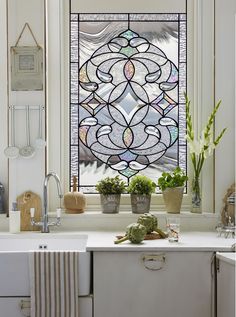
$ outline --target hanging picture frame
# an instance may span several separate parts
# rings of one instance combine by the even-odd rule
[[[36,40],[28,23],[25,23],[21,33],[15,45],[16,46],[11,47],[11,90],[16,91],[24,91],[43,90],[43,49],[38,44]],[[34,40],[36,44],[35,46],[18,46],[19,41],[26,27],[28,27]]]

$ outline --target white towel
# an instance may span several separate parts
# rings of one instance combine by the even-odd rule
[[[78,317],[78,272],[77,268],[78,262],[78,252],[74,251],[29,251],[30,274],[31,294],[31,317]]]

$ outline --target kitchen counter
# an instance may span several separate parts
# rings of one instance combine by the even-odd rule
[[[217,232],[185,232],[180,235],[180,239],[178,243],[171,243],[166,239],[149,240],[145,240],[140,244],[136,245],[126,241],[120,244],[116,245],[114,243],[116,233],[112,232],[93,232],[88,235],[87,248],[85,248],[89,251],[214,251],[231,252],[231,246],[235,243],[235,239],[231,238],[227,238],[217,237]],[[122,234],[120,232],[117,234]]]
[[[217,252],[216,255],[217,258],[222,261],[228,263],[232,265],[235,265],[236,263],[236,253],[234,252],[227,252],[223,253]]]
[[[116,238],[116,235],[124,234],[124,232],[88,231],[56,231],[57,230],[45,234],[38,232],[22,232],[18,234],[13,234],[0,232],[0,243],[5,245],[4,249],[7,250],[6,244],[8,239],[61,239],[71,237],[81,239],[85,239],[86,249],[88,251],[208,251],[231,252],[231,246],[235,243],[235,239],[231,238],[218,237],[216,232],[184,232],[180,234],[180,241],[177,243],[172,243],[168,242],[168,239],[145,240],[140,244],[133,244],[127,241],[117,245],[113,243]]]

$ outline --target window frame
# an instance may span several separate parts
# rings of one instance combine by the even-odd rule
[[[90,20],[96,24],[96,21],[104,20],[110,23],[121,23],[119,22],[127,23],[142,22],[146,23],[149,21],[157,24],[158,25],[166,21],[171,23],[178,24],[179,33],[175,48],[178,57],[175,61],[167,55],[166,59],[178,69],[179,82],[177,86],[178,96],[176,100],[174,98],[176,104],[178,104],[178,108],[177,119],[176,118],[179,130],[179,138],[173,141],[173,144],[168,147],[165,154],[163,156],[168,156],[168,152],[174,146],[176,147],[175,158],[182,168],[186,169],[187,165],[187,144],[185,139],[184,141],[184,130],[179,128],[187,125],[181,117],[181,113],[184,113],[185,109],[184,98],[184,93],[186,90],[186,80],[183,81],[182,88],[180,83],[181,81],[181,75],[185,74],[187,77],[186,68],[186,58],[187,60],[186,51],[184,54],[181,50],[181,25],[187,23],[186,18],[182,16],[182,12],[180,13],[174,13],[174,12],[161,14],[149,13],[148,14],[130,13],[126,12],[115,14],[112,13],[112,20],[109,14],[99,13],[102,17],[105,15],[109,15],[103,18],[99,17],[97,19],[97,14],[87,14],[77,13],[71,12],[70,21],[70,31],[72,24],[77,24],[77,30],[72,40],[78,40],[80,37],[77,31],[80,32],[79,27],[80,23],[87,19]],[[78,91],[72,91],[73,84],[78,82],[78,78],[71,78],[70,91],[70,105],[69,103],[70,110],[76,117],[76,121],[80,118],[81,106],[83,103],[78,100]],[[80,175],[84,173],[80,165],[77,170],[69,165],[71,181],[72,183],[72,175],[77,175],[79,180],[82,184],[80,184],[82,191],[84,188],[84,193],[89,194],[94,193],[96,181],[91,182],[91,185],[87,185],[83,184],[84,178]],[[76,155],[78,160],[80,157],[80,152],[78,151],[79,147],[77,139],[79,139],[79,132],[75,131],[74,130],[71,125],[71,113],[70,115],[70,150],[70,157],[71,165],[73,162],[72,158],[73,154]],[[78,43],[76,47],[72,52],[76,51],[80,56],[78,56],[78,60],[73,58],[70,53],[70,74],[81,71],[76,68],[81,67],[82,68],[80,50]],[[159,159],[154,162],[149,164],[142,170],[137,172],[138,174],[147,175],[146,168],[147,170],[155,164]],[[161,172],[157,166],[157,174],[153,170],[153,180],[157,181],[157,177]],[[125,182],[129,183],[128,177],[120,175],[117,170],[114,169],[115,175],[119,175],[124,178]],[[112,164],[109,169],[102,177],[110,176],[110,171],[112,174]],[[167,53],[163,49],[160,42],[160,47],[158,44],[158,49],[162,50],[164,55]],[[166,93],[163,89],[162,93],[164,94],[167,93],[172,99],[171,93],[174,87],[169,94],[169,89]],[[170,19],[165,17],[167,14],[173,17]],[[97,50],[101,49],[101,45],[95,48]],[[72,37],[70,32],[70,46]],[[183,160],[181,158],[184,152],[185,154]],[[102,161],[102,166],[107,165]],[[93,54],[88,58],[92,58]],[[79,145],[83,143],[79,141]],[[92,187],[91,191],[88,187]],[[143,15],[146,15],[144,20]],[[155,102],[152,99],[151,103]],[[159,190],[156,191],[160,194]],[[76,138],[72,138],[73,135]],[[163,115],[166,116],[165,112]],[[122,32],[120,30],[118,33]],[[170,116],[167,114],[168,118]],[[87,145],[82,145],[85,147]],[[89,171],[86,169],[87,173]],[[99,95],[99,91],[97,94]],[[71,188],[73,187],[71,184]]]
[[[69,191],[69,106],[69,58],[69,34],[70,8],[69,3],[62,0],[47,2],[47,32],[48,36],[47,45],[47,64],[48,68],[47,87],[47,99],[48,103],[47,124],[48,147],[47,156],[47,169],[56,171],[60,176],[65,193]],[[199,105],[194,108],[193,115],[196,133],[201,129],[213,107],[215,99],[214,82],[214,0],[190,0],[187,7],[187,91],[193,105]],[[203,211],[213,212],[214,208],[214,156],[207,160],[203,171],[201,180],[203,196]],[[187,184],[187,194],[184,195],[182,210],[190,211],[190,184],[193,172],[190,160],[188,155],[187,162],[187,167],[188,175],[190,180]],[[100,211],[100,204],[98,194],[87,194],[88,211]],[[161,194],[154,194],[152,197],[152,204],[151,211],[164,211],[164,203]],[[129,195],[122,195],[121,204],[121,212],[130,210],[130,200]],[[56,204],[56,194],[55,189],[51,188],[50,193],[52,202],[50,208],[55,210]],[[210,90],[205,89],[206,85],[210,86]],[[207,28],[207,32],[203,32],[203,28]],[[59,49],[55,54],[55,47]],[[55,94],[57,95],[56,101],[54,100]],[[210,37],[213,41],[208,41]],[[55,12],[58,12],[57,17]]]

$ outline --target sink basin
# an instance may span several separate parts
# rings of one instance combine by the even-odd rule
[[[70,235],[72,234],[65,235],[61,235],[45,234],[47,235],[41,234],[29,234],[27,238],[25,236],[17,235],[12,236],[9,238],[0,238],[0,252],[18,252],[42,249],[53,250],[69,250],[86,251],[87,235]]]
[[[29,262],[28,253],[31,250],[54,250],[59,251],[70,250],[74,250],[78,251],[78,256],[79,296],[85,296],[90,294],[90,282],[91,260],[90,252],[86,252],[87,235],[79,234],[59,234],[23,233],[25,234],[13,235],[5,235],[0,237],[0,296],[30,296]]]

